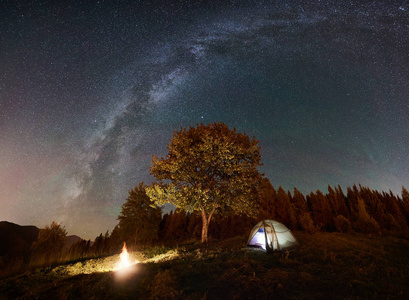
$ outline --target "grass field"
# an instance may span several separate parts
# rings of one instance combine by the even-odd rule
[[[321,233],[309,234],[302,232],[294,232],[300,244],[297,249],[289,253],[266,253],[242,250],[247,237],[238,237],[223,241],[212,241],[206,248],[195,242],[187,243],[174,248],[156,247],[143,251],[131,253],[131,259],[139,262],[127,273],[114,271],[119,260],[119,255],[104,258],[88,260],[46,269],[39,269],[4,279],[0,283],[0,299],[26,298],[73,299],[83,298],[100,299],[269,299],[348,299],[409,299],[409,240],[392,237],[374,237],[336,233]]]

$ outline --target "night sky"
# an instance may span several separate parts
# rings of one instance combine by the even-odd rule
[[[174,130],[202,123],[224,122],[231,128],[235,127],[260,141],[263,165],[260,169],[275,187],[282,186],[289,191],[296,187],[305,194],[319,189],[326,193],[328,184],[345,188],[359,183],[377,190],[391,191],[400,195],[402,185],[409,186],[409,1],[217,1],[184,1],[134,1],[18,1],[0,0],[0,219],[24,225],[43,227],[53,221],[61,222],[70,233],[89,239],[113,229],[129,190],[142,181],[149,184],[153,179],[149,173],[152,155],[164,156]]]

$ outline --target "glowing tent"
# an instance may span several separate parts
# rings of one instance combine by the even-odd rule
[[[283,224],[277,221],[273,220],[262,220],[254,226],[250,234],[247,244],[247,246],[252,247],[261,248],[267,251],[284,250],[295,246],[298,244],[297,241],[289,229]]]

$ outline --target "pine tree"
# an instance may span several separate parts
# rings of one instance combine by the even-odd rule
[[[133,242],[134,245],[138,244],[145,244],[150,243],[158,238],[159,223],[161,219],[161,208],[153,206],[149,198],[146,194],[143,182],[142,182],[137,186],[133,190],[129,191],[129,195],[126,201],[122,206],[122,211],[118,217],[119,223],[119,227],[124,238],[124,241]]]
[[[111,233],[109,240],[109,254],[120,253],[121,251],[124,239],[122,238],[121,231],[119,224],[115,226]]]
[[[379,195],[375,191],[371,191],[368,187],[362,187],[360,184],[360,189],[359,196],[364,202],[365,203],[368,214],[372,217],[381,225],[383,219],[385,208],[383,203],[378,196]]]
[[[297,220],[298,225],[298,229],[300,229],[311,233],[315,232],[316,229],[309,210],[307,202],[303,194],[296,188],[294,188],[293,196],[290,198],[292,201],[292,206],[294,210]]]
[[[95,238],[94,243],[92,246],[92,251],[94,256],[100,256],[102,251],[101,251],[103,240],[102,232],[100,235]]]
[[[365,204],[362,198],[358,197],[357,199],[358,203],[357,210],[357,219],[355,223],[355,229],[359,232],[364,233],[379,234],[380,232],[380,227],[376,220],[371,217],[370,216],[367,211]]]
[[[337,208],[338,208],[338,214],[343,216],[348,219],[349,217],[349,210],[346,202],[346,198],[340,185],[337,185],[339,186],[335,188]]]
[[[401,202],[402,210],[404,213],[406,219],[406,223],[409,227],[409,193],[405,187],[403,185],[402,188],[402,197]]]
[[[339,215],[339,204],[337,200],[336,192],[332,189],[330,185],[328,185],[328,192],[326,195],[326,197],[331,207],[332,213],[335,216]]]
[[[284,224],[291,229],[295,229],[296,225],[296,218],[294,212],[290,203],[290,200],[287,193],[280,185],[277,194],[275,209],[275,213],[277,220],[282,222]]]
[[[274,206],[277,198],[277,194],[276,191],[270,182],[268,178],[263,178],[258,191],[258,205],[259,209],[258,218],[259,220],[266,219],[274,219],[275,215],[275,210]]]
[[[333,222],[334,217],[332,213],[331,207],[327,198],[323,194],[320,190],[316,190],[316,194],[312,193],[307,197],[307,202],[312,214],[312,217],[316,226],[325,230],[333,230],[334,227]]]
[[[269,178],[263,178],[259,187],[258,192],[258,200],[259,212],[257,218],[261,220],[264,219],[273,219],[274,215],[274,203],[276,202],[277,194],[276,190],[274,188],[268,179]]]
[[[355,184],[354,184],[353,188],[349,187],[347,189],[347,193],[346,202],[349,212],[349,219],[351,223],[352,224],[356,223],[356,221],[358,217],[358,201],[359,193]]]
[[[384,203],[387,214],[390,214],[390,216],[387,216],[388,223],[388,227],[389,225],[391,231],[405,231],[407,232],[409,230],[406,221],[403,210],[401,210],[401,206],[399,205],[398,198],[394,196],[394,195],[390,190],[389,193],[383,193],[384,195]]]

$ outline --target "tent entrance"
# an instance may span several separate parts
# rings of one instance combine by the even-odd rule
[[[282,250],[295,246],[298,244],[295,238],[287,227],[281,223],[274,220],[262,220],[254,226],[253,230],[251,231],[247,245],[251,247],[260,248],[267,251]]]
[[[254,235],[248,244],[248,245],[266,250],[269,248],[272,250],[275,250],[279,248],[278,241],[275,233],[273,228],[269,226],[265,226],[267,227],[262,227],[258,229],[258,230]]]
[[[250,242],[247,244],[250,246],[252,246],[264,249],[265,251],[266,249],[266,236],[264,228],[260,228],[254,235]]]

